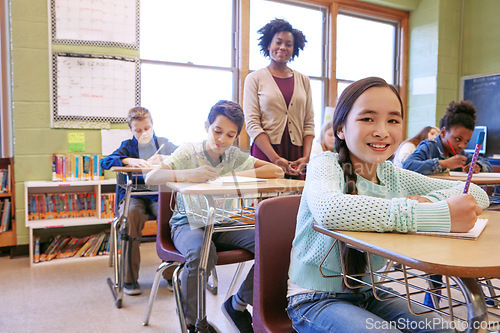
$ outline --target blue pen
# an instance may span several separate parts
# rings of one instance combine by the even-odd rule
[[[474,153],[469,170],[464,190],[464,194],[468,193],[468,191],[477,160],[481,146],[484,140],[485,133],[484,132],[480,132],[477,139]]]

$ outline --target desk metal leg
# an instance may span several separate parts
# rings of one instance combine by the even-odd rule
[[[204,236],[199,268],[198,269],[198,307],[196,327],[198,332],[208,332],[208,326],[206,316],[206,309],[205,305],[206,299],[206,272],[211,241],[214,228],[215,216],[214,201],[212,197],[208,196],[206,198],[208,202],[208,213],[206,226],[204,232]]]
[[[128,234],[128,225],[127,221],[130,199],[132,188],[132,175],[127,172],[127,182],[123,212],[119,219],[116,220],[113,224],[110,236],[114,237],[112,242],[113,248],[114,274],[114,283],[111,278],[106,279],[113,296],[115,300],[115,304],[118,309],[122,307],[124,276],[125,268],[128,264],[127,260],[131,249],[131,243]],[[118,242],[120,242],[121,252],[120,258],[118,256]]]
[[[468,326],[465,332],[470,333],[483,333],[488,332],[487,327],[484,323],[487,319],[487,311],[484,296],[481,288],[475,278],[457,278],[456,280],[462,292],[467,304],[467,309],[468,319],[467,324]]]

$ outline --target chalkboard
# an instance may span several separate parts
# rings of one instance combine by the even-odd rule
[[[487,143],[486,156],[490,156],[494,154],[500,154],[500,73],[476,75],[462,77],[461,82],[461,99],[471,101],[477,109],[477,116],[476,125],[487,126]]]
[[[139,63],[137,59],[114,56],[66,53],[53,53],[52,64],[52,113],[54,121],[83,121],[106,122],[126,122],[126,111],[132,106],[140,104],[139,87]]]

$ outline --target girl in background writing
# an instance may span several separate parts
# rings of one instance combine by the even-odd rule
[[[362,285],[348,278],[348,283],[353,289],[344,285],[342,277],[324,278],[318,268],[335,239],[312,230],[313,221],[328,229],[385,232],[413,232],[418,231],[451,232],[465,232],[471,229],[480,213],[489,203],[486,193],[472,183],[468,194],[462,194],[464,183],[430,178],[395,166],[387,160],[397,148],[402,138],[403,105],[396,89],[380,78],[370,77],[355,82],[346,88],[339,99],[333,119],[333,126],[335,133],[335,149],[338,153],[326,152],[311,159],[307,169],[306,181],[297,218],[297,227],[292,249],[287,293],[289,304],[287,310],[295,329],[299,332],[437,332],[454,332],[445,320],[434,313],[416,316],[411,313],[405,300],[397,298],[380,301],[375,298],[370,286]],[[345,269],[341,265],[340,249],[338,243],[320,268],[324,275],[338,275],[343,272],[350,275],[368,272],[366,255],[354,249],[343,246]],[[374,271],[383,267],[387,261],[383,257],[371,256]],[[378,297],[387,298],[391,296],[387,291],[377,291]],[[424,311],[422,307],[413,305],[413,309],[418,313]],[[370,275],[359,278],[370,284]]]
[[[476,113],[475,107],[469,101],[455,102],[451,101],[445,114],[440,121],[441,134],[433,140],[426,140],[420,143],[416,149],[403,163],[403,168],[424,174],[439,173],[449,169],[457,169],[460,171],[468,172],[473,154],[465,153],[464,150],[471,138],[475,127]],[[488,160],[479,156],[473,172],[492,172],[492,167]]]

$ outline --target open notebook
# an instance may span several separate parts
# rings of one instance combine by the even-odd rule
[[[267,183],[267,179],[249,177],[237,176],[224,176],[212,181],[207,182],[210,184],[217,185],[241,185],[248,184],[263,183]]]
[[[465,239],[476,240],[480,235],[484,229],[489,219],[478,219],[476,222],[474,227],[469,231],[465,233],[458,233],[452,232],[448,233],[444,232],[417,232],[414,234],[442,237],[454,238]]]

